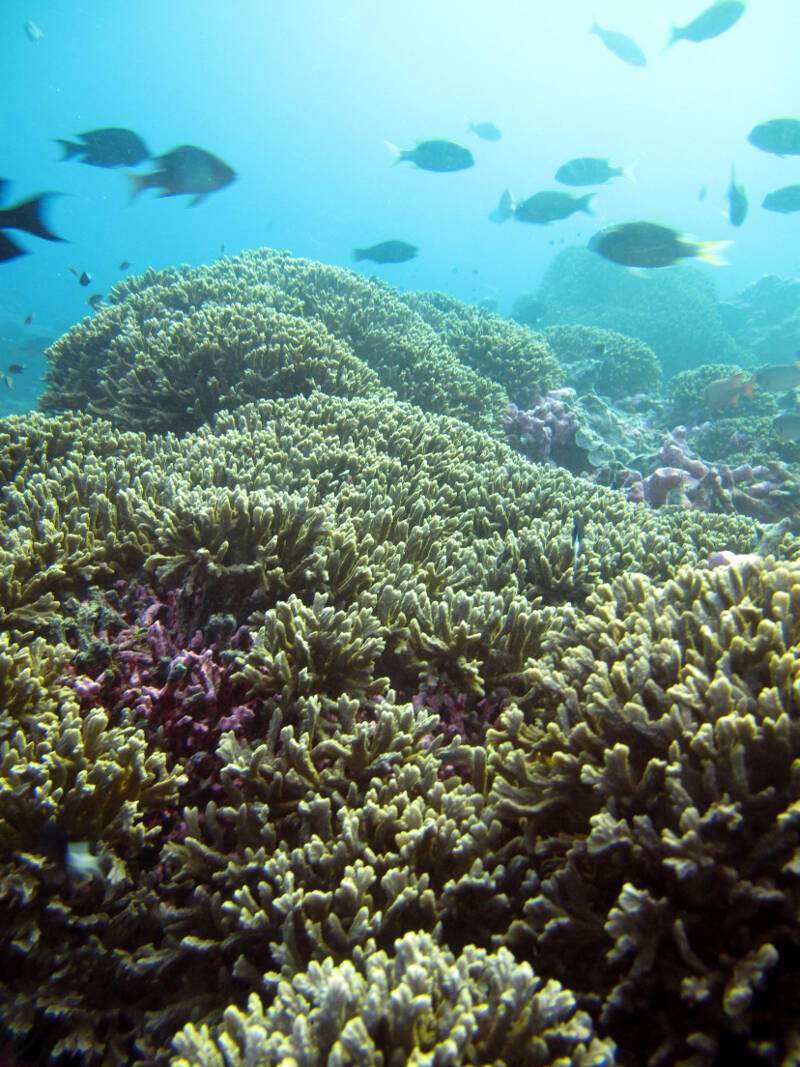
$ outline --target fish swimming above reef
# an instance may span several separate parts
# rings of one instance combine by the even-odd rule
[[[592,192],[579,196],[560,191],[542,191],[518,202],[513,201],[513,216],[517,221],[541,225],[564,219],[579,211],[592,215],[594,214],[590,206],[590,200],[596,194]]]
[[[704,405],[713,410],[718,410],[726,407],[737,406],[741,393],[749,398],[753,397],[753,387],[756,382],[756,375],[752,376],[749,380],[745,381],[745,375],[740,372],[724,378],[715,380],[709,383],[700,394],[700,398]]]
[[[401,240],[388,240],[366,248],[354,248],[353,256],[356,261],[369,260],[381,264],[406,262],[418,256],[418,247]]]
[[[102,168],[113,168],[121,166],[131,166],[150,158],[150,152],[139,135],[129,129],[110,127],[88,131],[77,135],[82,143],[56,138],[56,143],[60,144],[65,152],[62,161],[77,158],[82,163]]]
[[[766,121],[755,126],[748,136],[748,142],[763,151],[781,156],[790,155],[800,155],[800,119],[794,118],[780,118]]]
[[[627,267],[656,268],[670,266],[683,259],[698,258],[716,265],[723,265],[727,262],[719,257],[718,252],[732,242],[725,241],[696,242],[668,227],[650,222],[633,221],[612,226],[600,231],[589,240],[588,247],[611,261]]]
[[[103,293],[92,293],[87,299],[86,303],[95,311],[102,303],[103,299]]]
[[[597,35],[608,50],[624,62],[636,66],[646,66],[646,57],[636,42],[629,36],[617,31],[602,28],[595,19],[589,33]]]
[[[756,381],[760,388],[779,393],[787,392],[800,386],[800,360],[791,363],[768,365],[757,368],[755,373]]]
[[[56,194],[44,193],[0,210],[0,262],[6,262],[26,254],[26,250],[1,231],[15,229],[49,241],[62,242],[64,239],[54,234],[48,227],[41,216],[45,202]],[[0,200],[2,200],[5,190],[9,184],[6,180],[0,179]]]
[[[783,442],[800,441],[800,411],[794,410],[782,412],[773,422],[772,428],[777,437]]]
[[[671,27],[671,34],[667,47],[680,40],[684,40],[697,43],[717,37],[732,27],[745,12],[746,4],[741,0],[718,0],[684,27]]]
[[[235,171],[225,162],[206,150],[190,145],[183,145],[153,159],[159,166],[157,170],[144,174],[132,174],[132,199],[145,189],[153,188],[159,190],[159,198],[181,195],[194,195],[190,206],[196,206],[211,193],[220,190],[234,181],[237,176]]]
[[[555,179],[563,184],[578,186],[602,184],[617,176],[623,176],[634,182],[632,166],[624,167],[611,166],[609,158],[585,157],[580,157],[571,160],[559,167],[555,174]]]
[[[783,187],[767,194],[762,202],[762,207],[771,211],[787,214],[800,211],[800,183]]]
[[[92,277],[90,273],[86,271],[82,271],[72,265],[68,269],[78,280],[79,286],[86,287],[92,282]]]
[[[474,157],[469,149],[455,142],[442,139],[435,139],[419,142],[413,149],[403,149],[388,141],[384,142],[395,155],[394,164],[406,161],[411,162],[420,169],[442,173],[468,169],[474,165]]]
[[[120,262],[118,266],[118,271],[123,271],[128,270],[131,266],[131,261],[125,259]]]
[[[736,183],[734,170],[732,166],[731,173],[731,181],[727,192],[727,196],[729,207],[728,217],[732,226],[739,227],[745,221],[748,211],[748,199],[744,185]]]
[[[484,122],[476,123],[470,122],[467,132],[473,132],[482,139],[491,142],[495,142],[501,140],[502,134],[498,127],[493,122]]]
[[[510,191],[507,187],[501,195],[497,208],[489,213],[488,217],[491,222],[498,223],[502,223],[511,218],[514,212],[514,202]]]

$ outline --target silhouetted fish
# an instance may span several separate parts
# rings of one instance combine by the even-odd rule
[[[800,211],[800,185],[789,185],[769,193],[765,197],[762,203],[762,207],[768,210],[786,214]]]
[[[44,38],[44,34],[40,28],[30,19],[28,19],[24,27],[26,35],[30,41],[38,45]]]
[[[41,214],[45,202],[55,194],[48,193],[38,195],[4,209],[0,209],[0,231],[8,229],[16,229],[49,241],[60,242],[64,240],[53,233],[46,225]],[[6,234],[0,232],[0,262],[5,262],[28,253]],[[0,198],[1,200],[9,184],[6,180],[0,179]]]
[[[418,253],[418,247],[401,240],[388,240],[366,248],[356,248],[353,253],[355,261],[370,260],[380,264],[405,262],[416,257]]]
[[[685,258],[698,258],[717,265],[726,263],[716,254],[723,248],[729,245],[730,241],[695,242],[683,236],[673,229],[655,223],[634,221],[611,226],[595,234],[588,243],[589,248],[608,259],[621,265],[632,267],[655,268],[669,266]]]
[[[491,122],[484,122],[476,123],[470,122],[468,128],[468,132],[473,132],[484,140],[494,142],[499,141],[502,136],[501,132],[497,126]]]
[[[634,182],[631,165],[624,167],[611,166],[609,158],[585,157],[580,157],[571,160],[561,166],[555,174],[555,179],[561,183],[573,186],[580,186],[602,184],[617,176],[623,176]]]
[[[617,31],[602,28],[594,19],[589,32],[597,35],[609,51],[628,64],[638,66],[646,66],[646,57],[640,48],[632,38]]]
[[[413,162],[418,168],[434,172],[453,172],[474,166],[474,159],[469,149],[452,141],[441,139],[421,141],[412,149],[402,149],[391,142],[385,142],[387,146],[395,155],[395,164],[404,161]]]
[[[748,136],[749,143],[762,150],[779,156],[790,155],[800,155],[800,119],[794,118],[782,118],[770,120],[759,124],[753,128]]]
[[[83,143],[78,143],[60,139],[55,140],[64,150],[63,161],[78,157],[79,161],[89,165],[105,168],[112,168],[120,166],[132,166],[150,157],[150,153],[142,139],[133,131],[123,128],[100,128],[77,135]]]
[[[683,28],[672,26],[667,48],[680,39],[697,43],[716,37],[732,27],[744,13],[747,5],[741,0],[717,0]]]
[[[153,159],[160,167],[152,173],[131,175],[133,199],[144,189],[154,188],[159,190],[159,198],[180,195],[193,195],[191,206],[197,205],[209,194],[226,186],[236,179],[236,172],[225,162],[204,149],[189,145],[183,145]]]
[[[581,196],[559,191],[543,191],[514,204],[513,215],[519,221],[536,224],[545,225],[552,221],[564,219],[576,212],[582,211],[588,214],[594,214],[589,204],[595,193],[591,192]]]
[[[727,195],[729,206],[729,220],[731,224],[737,227],[742,225],[746,218],[748,211],[748,199],[744,186],[736,183],[734,170],[732,166],[731,175],[731,180]]]

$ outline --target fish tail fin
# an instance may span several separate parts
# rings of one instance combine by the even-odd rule
[[[621,167],[621,175],[632,183],[636,185],[636,179],[634,171],[635,167],[638,166],[638,160],[635,160],[629,164]]]
[[[753,388],[756,381],[756,374],[753,374],[749,381],[744,385],[742,389],[742,393],[746,396],[751,399],[753,398]]]
[[[63,139],[55,139],[55,143],[59,144],[62,148],[64,153],[62,157],[61,161],[65,161],[71,159],[82,152],[86,150],[86,145],[73,142]]]
[[[586,194],[580,198],[580,210],[589,215],[595,216],[596,212],[592,208],[590,202],[595,195],[594,191]]]
[[[363,260],[367,258],[367,250],[360,248],[355,248],[353,251],[353,257],[354,261],[358,262]]]
[[[393,155],[393,165],[397,164],[405,158],[405,154],[404,150],[394,143],[386,140],[384,142],[386,146]]]
[[[598,23],[593,13],[592,20],[592,24],[587,33],[594,34],[598,34],[600,30],[600,27]]]
[[[151,187],[151,175],[147,174],[139,174],[128,172],[127,177],[129,180],[129,186],[130,190],[129,203],[132,203],[138,196],[144,190]]]
[[[733,242],[729,240],[703,242],[697,243],[697,250],[696,254],[698,258],[710,264],[722,266],[729,265],[729,261],[718,254]]]
[[[681,27],[671,26],[669,39],[664,47],[664,51],[670,48],[674,43],[682,38],[682,32]]]
[[[55,194],[50,194],[41,194],[5,210],[4,227],[18,229],[43,239],[55,242],[61,242],[65,240],[55,234],[49,229],[42,216],[43,204]]]

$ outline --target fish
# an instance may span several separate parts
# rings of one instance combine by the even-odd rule
[[[632,172],[632,165],[625,167],[617,167],[610,165],[610,158],[580,157],[571,160],[559,167],[555,174],[555,179],[563,184],[578,186],[602,184],[617,176],[623,176],[635,182]]]
[[[656,268],[673,265],[682,259],[697,258],[716,265],[723,265],[727,262],[717,254],[731,241],[718,241],[696,242],[665,226],[649,222],[634,221],[611,226],[595,234],[588,243],[589,248],[608,259],[621,265],[629,267]]]
[[[118,266],[118,270],[123,271],[128,270],[131,266],[131,261],[126,259],[121,261]]]
[[[67,873],[78,878],[97,878],[102,881],[106,880],[109,867],[108,861],[92,852],[89,842],[70,842],[65,831],[53,822],[49,822],[40,827],[36,835],[37,850],[64,868]]]
[[[601,28],[595,18],[588,33],[596,34],[609,51],[623,61],[631,65],[644,67],[647,63],[646,57],[636,42],[628,35],[612,30]]]
[[[369,260],[381,264],[406,262],[418,256],[418,247],[401,240],[388,240],[369,247],[354,249],[353,256],[356,261]]]
[[[29,313],[24,320],[24,326],[28,326],[32,324],[34,320],[34,313]]]
[[[92,293],[87,299],[86,303],[94,310],[102,303],[103,299],[103,293]]]
[[[9,390],[13,390],[13,379],[11,375],[7,373],[3,373],[2,376],[4,382],[6,386]]]
[[[756,125],[750,132],[747,139],[749,143],[763,151],[781,156],[790,155],[800,155],[800,119],[794,118],[781,118],[767,121]]]
[[[502,223],[514,215],[514,203],[510,191],[507,187],[501,195],[497,208],[491,212],[488,217],[491,222],[498,223]]]
[[[84,271],[80,272],[77,267],[71,266],[68,269],[78,280],[80,286],[85,287],[91,283],[92,277],[88,272]]]
[[[578,559],[583,549],[585,530],[585,521],[583,515],[575,514],[573,521],[572,533],[573,563],[573,571],[577,566]]]
[[[684,40],[697,43],[717,37],[732,27],[741,17],[745,13],[746,5],[742,0],[718,0],[684,27],[672,26],[671,35],[666,47],[670,46],[680,40]]]
[[[791,363],[768,365],[760,367],[755,371],[756,383],[762,388],[770,391],[783,393],[800,386],[800,360]]]
[[[484,122],[476,123],[470,122],[467,132],[473,132],[482,139],[487,141],[494,142],[498,141],[502,138],[502,133],[496,125],[491,122]]]
[[[24,25],[24,30],[29,40],[38,45],[44,38],[44,32],[29,18]]]
[[[566,218],[578,211],[582,211],[590,215],[594,214],[589,203],[595,193],[591,192],[579,197],[569,193],[558,191],[545,191],[534,194],[521,202],[515,202],[513,209],[514,218],[523,222],[542,225]]]
[[[724,378],[715,380],[709,383],[700,394],[700,399],[705,405],[713,410],[718,410],[725,407],[738,405],[739,397],[742,393],[750,399],[753,395],[753,387],[756,382],[755,374],[746,382],[744,373],[740,372]]]
[[[0,210],[0,230],[16,229],[49,241],[60,242],[65,241],[49,229],[42,216],[45,203],[57,194],[43,193]],[[0,232],[0,262],[6,262],[23,255],[27,254],[26,250],[5,234]],[[0,200],[10,182],[0,178]]]
[[[767,194],[762,202],[762,207],[767,210],[787,214],[800,211],[800,183],[783,187]]]
[[[420,142],[412,149],[403,149],[386,140],[386,145],[395,155],[394,164],[404,161],[411,162],[420,169],[436,172],[451,172],[471,168],[474,164],[474,157],[469,149],[455,142],[442,139],[434,139]]]
[[[25,366],[26,365],[14,362],[9,364],[7,368],[7,372],[11,374],[17,375],[23,373],[25,370]]]
[[[132,174],[132,200],[145,189],[154,188],[159,190],[159,198],[181,195],[194,195],[189,206],[195,206],[204,200],[206,196],[227,186],[237,178],[236,172],[225,162],[206,150],[190,145],[182,145],[167,153],[153,158],[159,166],[157,170],[144,174]]]
[[[77,157],[79,162],[102,168],[113,168],[121,166],[131,166],[150,158],[150,153],[144,142],[138,134],[126,128],[108,127],[84,132],[76,135],[82,143],[61,139],[55,140],[64,149],[63,162]]]
[[[793,410],[784,412],[776,417],[772,424],[772,428],[776,436],[783,442],[790,442],[800,440],[800,411]]]
[[[734,170],[732,166],[731,173],[731,181],[727,193],[729,208],[728,217],[731,224],[737,227],[741,226],[747,217],[748,209],[748,198],[744,186],[736,183]]]

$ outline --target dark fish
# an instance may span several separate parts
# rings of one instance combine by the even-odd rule
[[[128,260],[122,260],[118,266],[119,271],[125,271],[131,267],[131,262]]]
[[[793,410],[784,412],[775,419],[772,424],[774,432],[779,439],[785,442],[797,441],[800,440],[800,412]]]
[[[92,293],[87,299],[87,303],[94,311],[102,303],[103,299],[103,293]]]
[[[81,272],[73,266],[69,266],[70,273],[73,273],[82,287],[88,286],[92,280],[92,276],[86,271]]]
[[[757,384],[762,388],[776,392],[786,392],[800,386],[800,360],[793,363],[769,365],[758,368],[755,373]]]
[[[158,170],[142,175],[130,175],[133,184],[132,200],[144,189],[153,188],[159,189],[159,196],[193,195],[191,206],[197,205],[209,194],[226,186],[236,180],[236,173],[229,165],[208,151],[189,145],[184,145],[153,159],[159,166]]]
[[[585,531],[585,522],[584,517],[579,513],[574,516],[572,531],[573,563],[573,567],[577,565],[577,561],[583,547]]]
[[[614,177],[623,176],[634,182],[632,166],[624,167],[611,166],[609,158],[585,157],[581,157],[571,160],[559,167],[554,178],[561,183],[576,186],[602,184]]]
[[[25,365],[18,363],[10,363],[7,368],[8,373],[13,374],[22,374],[25,370]]]
[[[64,151],[63,161],[78,157],[80,162],[102,168],[112,168],[122,166],[132,166],[150,157],[150,153],[142,139],[133,131],[123,128],[112,127],[93,130],[78,134],[81,143],[56,138],[56,143],[60,144]]]
[[[596,233],[587,244],[589,248],[608,259],[624,266],[654,268],[669,266],[684,258],[698,258],[717,265],[722,265],[726,262],[716,254],[732,242],[726,241],[696,242],[681,235],[676,231],[658,224],[633,221],[612,226]]]
[[[24,320],[24,326],[28,326],[32,324],[34,320],[34,313],[29,313]]]
[[[473,132],[484,140],[495,142],[500,140],[502,136],[501,132],[495,124],[488,122],[474,123],[470,122],[467,132]]]
[[[545,225],[553,221],[564,219],[581,210],[590,215],[594,214],[589,205],[591,199],[596,193],[589,193],[579,197],[569,193],[557,191],[543,191],[515,204],[513,212],[515,219],[524,222]]]
[[[401,240],[388,240],[369,247],[354,249],[353,256],[356,261],[369,260],[378,263],[400,263],[408,261],[416,257],[418,253],[418,247]]]
[[[42,217],[42,210],[46,201],[55,194],[41,194],[5,209],[0,209],[0,231],[7,229],[17,229],[49,241],[60,242],[64,240],[49,230]],[[0,262],[5,262],[28,253],[8,236],[0,232]],[[9,183],[5,180],[0,179],[0,199],[4,194]]]
[[[727,194],[729,205],[729,220],[733,226],[740,227],[745,220],[748,212],[748,198],[744,186],[736,183],[734,170],[732,167],[731,174],[731,182]]]
[[[96,877],[103,880],[107,877],[110,863],[92,852],[88,842],[70,842],[65,832],[54,823],[50,822],[40,827],[36,835],[36,847],[38,851],[63,868],[71,875],[83,878],[87,877]]]
[[[770,120],[755,126],[748,136],[749,143],[762,150],[779,156],[790,155],[800,155],[800,119],[794,118],[783,118]]]
[[[746,5],[742,0],[718,0],[684,27],[671,27],[671,36],[667,48],[680,39],[694,42],[699,42],[717,37],[732,27],[744,13]]]
[[[434,172],[453,172],[474,166],[474,159],[469,149],[452,141],[441,139],[421,141],[414,148],[405,150],[390,142],[386,142],[387,146],[395,155],[394,164],[404,161],[413,162],[418,168]]]
[[[2,378],[6,386],[9,390],[13,390],[13,380],[11,375],[7,373],[3,373]]]
[[[42,31],[32,20],[28,19],[24,27],[26,35],[31,42],[38,44],[44,39],[44,35]]]
[[[636,66],[646,66],[646,57],[640,48],[632,38],[622,33],[600,27],[596,20],[594,20],[589,32],[597,35],[609,51],[628,64]]]
[[[768,210],[786,214],[800,211],[800,185],[790,185],[774,191],[766,195],[762,203],[762,207]]]

